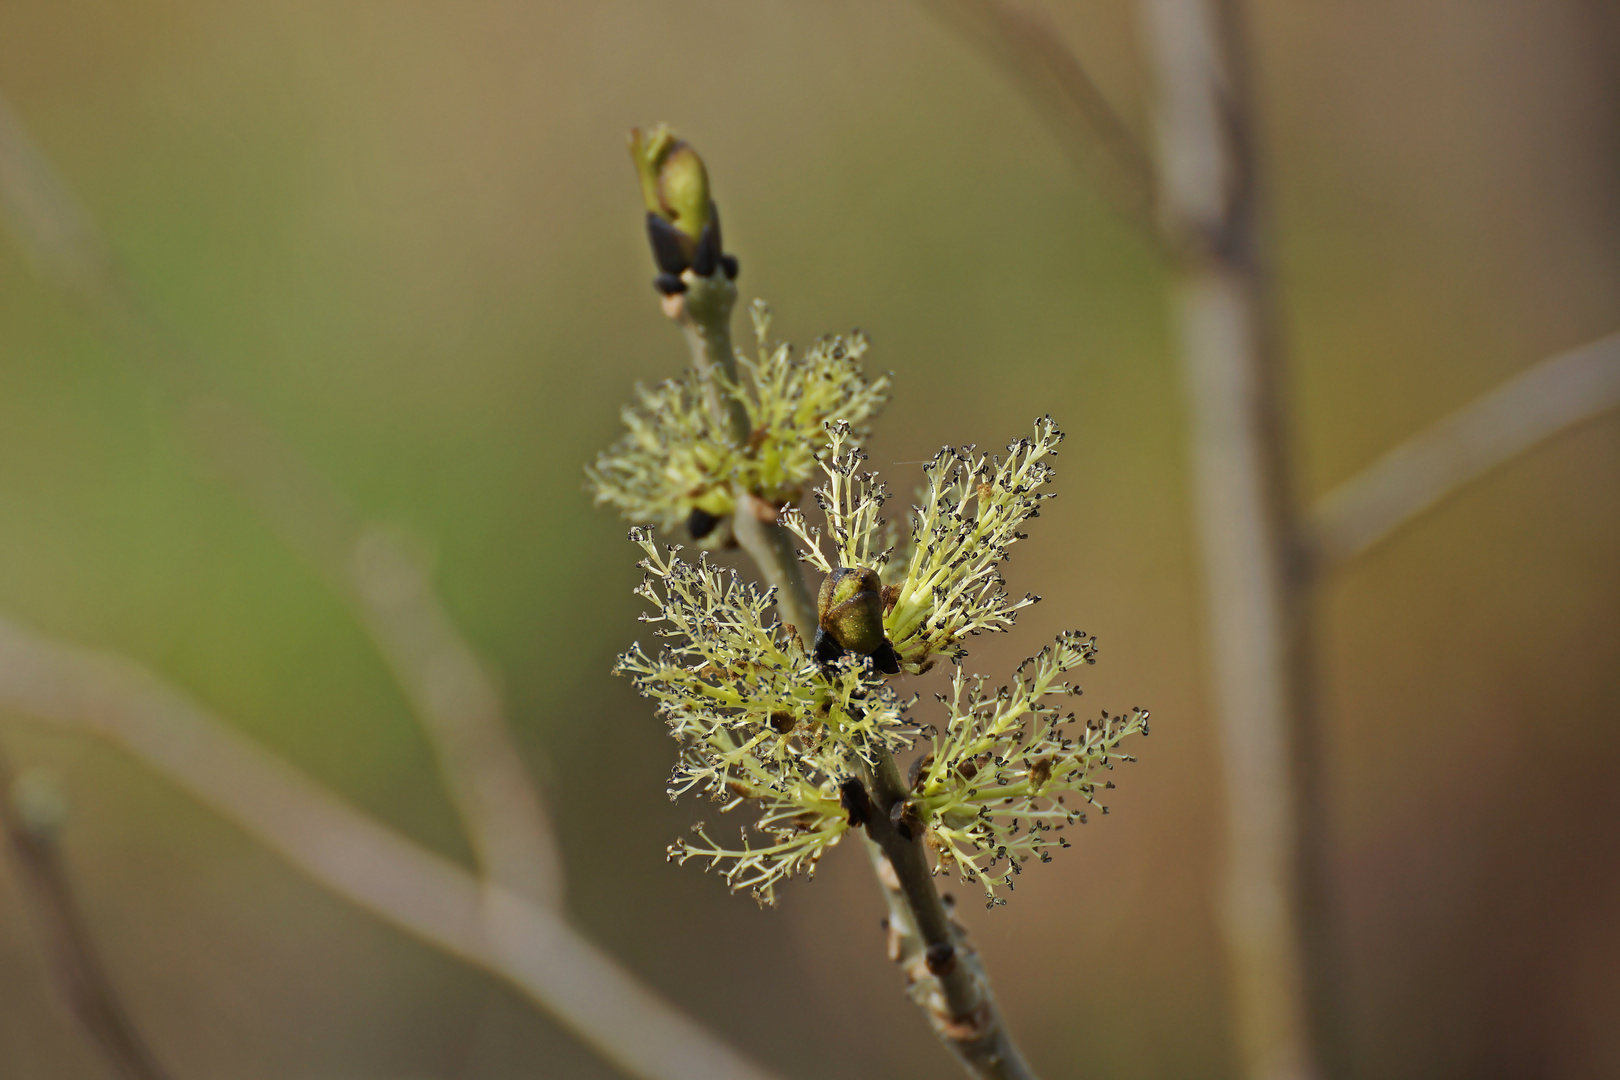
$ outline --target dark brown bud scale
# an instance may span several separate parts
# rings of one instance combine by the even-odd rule
[[[892,804],[889,817],[892,825],[902,838],[909,841],[923,833],[924,827],[914,802],[908,798]]]
[[[956,951],[954,946],[947,942],[936,942],[928,947],[925,954],[925,961],[928,971],[937,978],[950,973],[956,966]]]
[[[851,776],[840,785],[840,804],[847,811],[850,828],[858,828],[864,826],[870,818],[870,801],[866,789],[859,779]]]

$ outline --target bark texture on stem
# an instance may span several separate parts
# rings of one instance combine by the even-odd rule
[[[0,825],[24,891],[32,904],[47,955],[49,970],[64,1001],[112,1070],[124,1080],[169,1080],[169,1075],[140,1035],[116,991],[85,924],[54,834],[54,825],[31,824],[13,801],[16,794],[9,762],[0,753]]]
[[[1243,53],[1241,16],[1235,0],[1146,0],[1146,30],[1158,74],[1162,212],[1179,254],[1174,298],[1191,423],[1191,454],[1205,593],[1206,626],[1226,791],[1226,866],[1219,907],[1232,975],[1243,1074],[1251,1080],[1304,1080],[1322,1075],[1321,1031],[1331,1006],[1323,861],[1327,838],[1317,755],[1306,564],[1288,460],[1281,355],[1272,331],[1269,284],[1262,255],[1253,125]]]
[[[868,851],[888,906],[889,957],[901,967],[909,996],[923,1011],[939,1040],[953,1053],[969,1075],[987,1080],[1034,1080],[1035,1076],[1022,1056],[1004,1022],[981,961],[961,925],[955,921],[936,887],[928,853],[920,830],[908,835],[900,823],[908,792],[892,755],[881,751],[877,766],[866,773],[873,813],[867,824]]]

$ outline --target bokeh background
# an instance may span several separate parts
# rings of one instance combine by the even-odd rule
[[[1014,636],[985,641],[972,666],[999,673],[1067,626],[1099,634],[1103,655],[1084,683],[1094,707],[1150,706],[1155,732],[1074,851],[1023,876],[1008,908],[964,906],[1015,1029],[1045,1077],[1233,1077],[1227,982],[1213,913],[1220,810],[1188,503],[1183,399],[1166,319],[1166,270],[996,67],[920,6],[895,0],[561,4],[334,0],[13,0],[0,6],[0,89],[97,218],[145,304],[204,360],[201,376],[267,417],[366,511],[428,538],[447,603],[507,687],[527,762],[542,780],[565,848],[576,922],[651,983],[786,1077],[924,1077],[951,1073],[882,954],[880,903],[859,850],[846,846],[768,912],[703,873],[664,864],[664,844],[708,807],[669,804],[662,789],[674,746],[609,664],[637,632],[632,545],[582,491],[581,467],[610,440],[629,386],[682,365],[680,339],[658,313],[624,129],[667,118],[707,156],[745,295],[769,298],[788,341],[861,326],[897,389],[870,449],[903,487],[940,443],[1000,444],[1048,410],[1069,430],[1055,501],[1010,565],[1011,586],[1045,594]],[[1565,435],[1472,486],[1337,577],[1321,609],[1337,883],[1354,1072],[1365,1077],[1616,1077],[1620,1069],[1620,426],[1613,415]],[[1250,5],[1302,483],[1317,494],[1532,361],[1620,328],[1620,10],[1603,0],[1260,0]],[[137,657],[392,825],[454,858],[469,858],[410,712],[341,602],[189,448],[168,392],[8,242],[0,245],[0,611],[53,634]],[[113,749],[0,716],[9,756],[56,778],[71,805],[63,843],[93,931],[140,1025],[179,1078],[353,1080],[612,1076],[608,1066],[511,992],[337,901]],[[106,1076],[56,999],[14,877],[0,870],[0,1076],[28,1080]],[[1133,6],[1115,0],[1045,5],[1130,123],[1145,133],[1151,106]]]

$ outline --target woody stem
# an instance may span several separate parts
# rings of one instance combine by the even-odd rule
[[[969,1075],[986,1080],[1036,1080],[1003,1021],[981,961],[961,926],[952,920],[935,884],[919,823],[906,824],[904,810],[908,792],[894,758],[887,750],[879,750],[876,763],[865,771],[873,809],[867,824],[867,848],[889,908],[890,956],[902,967],[910,996],[924,1011],[937,1037],[957,1058]]]

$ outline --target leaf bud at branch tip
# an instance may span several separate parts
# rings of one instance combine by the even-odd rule
[[[723,252],[718,211],[711,196],[706,168],[699,154],[662,123],[651,129],[632,129],[628,138],[629,149],[640,179],[649,241],[659,273],[653,284],[666,297],[686,292],[685,272],[708,278],[723,270],[726,278],[736,279],[737,260]]]

